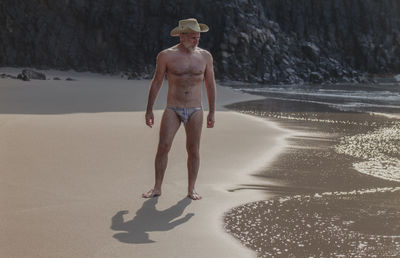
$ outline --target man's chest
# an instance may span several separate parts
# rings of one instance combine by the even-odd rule
[[[183,57],[175,58],[167,63],[167,72],[176,75],[180,76],[181,75],[192,75],[192,76],[204,74],[205,69],[206,65],[204,61],[201,57],[197,57],[196,56],[192,57]]]

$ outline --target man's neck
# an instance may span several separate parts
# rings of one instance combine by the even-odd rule
[[[187,54],[191,54],[193,53],[195,49],[193,49],[185,47],[183,43],[179,43],[178,48],[182,51]]]

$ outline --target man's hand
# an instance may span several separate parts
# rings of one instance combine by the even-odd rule
[[[152,111],[148,112],[146,112],[145,117],[147,127],[148,125],[151,129],[154,123],[154,116]]]
[[[215,121],[215,117],[214,113],[209,113],[207,117],[207,128],[213,128],[214,126]]]

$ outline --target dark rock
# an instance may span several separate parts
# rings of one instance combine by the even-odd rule
[[[53,80],[62,80],[58,77],[54,77]]]
[[[27,80],[35,79],[40,80],[46,80],[46,78],[45,74],[38,72],[35,71],[30,69],[25,69],[23,70],[22,70],[21,74],[18,75],[18,78],[26,81]]]
[[[327,81],[333,82],[338,81],[345,77],[349,80],[360,80],[362,73],[400,73],[400,6],[397,0],[380,0],[346,1],[328,0],[324,1],[306,0],[302,1],[290,0],[235,0],[229,1],[193,0],[190,5],[182,5],[182,0],[132,0],[114,4],[110,1],[104,0],[67,1],[63,0],[43,1],[39,0],[0,1],[0,66],[34,67],[39,69],[50,68],[109,73],[122,71],[130,73],[128,78],[152,78],[157,52],[178,43],[178,38],[169,37],[170,30],[175,27],[179,18],[194,17],[210,26],[210,32],[202,34],[200,46],[210,51],[214,56],[214,65],[217,78],[269,83],[286,82],[292,83],[306,82],[317,76],[309,76],[311,72],[317,72]],[[32,77],[22,75],[19,77],[27,79]]]
[[[25,74],[18,74],[17,79],[19,79],[25,81],[30,81],[29,77]]]
[[[17,76],[11,75],[7,75],[8,78],[14,79],[18,79]]]
[[[69,78],[64,79],[67,81],[76,81],[76,79],[68,77]]]
[[[0,78],[4,78],[3,79],[5,78],[18,79],[16,76],[3,73],[1,75],[0,73]]]
[[[301,46],[301,48],[303,52],[307,58],[314,62],[319,62],[320,54],[320,50],[315,44],[308,42],[307,42]]]
[[[316,72],[311,72],[310,75],[310,81],[313,83],[322,83],[324,79],[324,78],[320,73]]]

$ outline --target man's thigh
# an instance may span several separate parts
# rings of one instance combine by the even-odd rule
[[[189,120],[186,124],[185,128],[187,139],[187,146],[196,145],[198,146],[200,142],[201,135],[203,123],[203,110],[199,110],[192,114],[192,115]]]
[[[176,133],[180,126],[181,121],[179,119],[174,111],[167,108],[164,112],[162,118],[160,128],[160,133],[159,135],[160,139],[159,143],[168,145],[172,144],[172,142]]]

